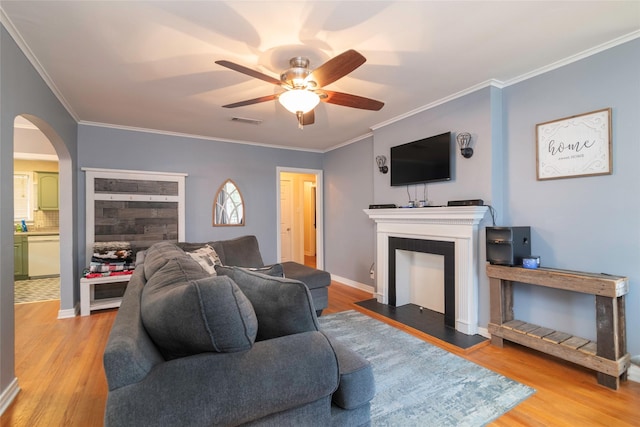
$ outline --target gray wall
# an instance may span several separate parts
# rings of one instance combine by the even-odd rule
[[[15,378],[14,365],[14,333],[13,246],[8,242],[13,242],[13,187],[7,184],[13,181],[13,158],[14,120],[17,115],[23,114],[33,121],[50,140],[61,160],[60,176],[61,184],[66,185],[59,198],[66,208],[60,212],[67,215],[61,222],[61,255],[68,258],[63,264],[61,272],[61,280],[70,283],[75,281],[74,274],[77,251],[73,238],[75,231],[73,210],[76,206],[73,196],[74,167],[76,152],[76,123],[59,102],[25,57],[3,26],[0,26],[0,110],[0,181],[5,184],[0,189],[0,281],[0,395],[6,392]],[[72,293],[61,293],[61,301],[72,305]]]
[[[322,169],[322,154],[200,139],[85,125],[78,125],[78,156],[80,167],[187,173],[186,184],[186,202],[185,233],[187,241],[207,241],[231,238],[246,234],[253,234],[257,236],[265,263],[276,262],[276,243],[279,230],[276,218],[276,207],[278,200],[276,189],[278,179],[276,167],[312,169]],[[220,185],[229,178],[235,182],[243,195],[246,215],[244,227],[212,227],[213,199]],[[85,195],[84,172],[78,176],[80,217],[81,221],[79,243],[83,255],[85,246],[84,217]]]
[[[574,63],[501,89],[497,87],[486,88],[381,128],[375,130],[369,163],[338,164],[341,154],[348,155],[346,147],[327,154],[325,158],[325,180],[337,179],[328,170],[338,170],[340,182],[363,182],[371,175],[375,156],[381,154],[389,156],[389,147],[447,131],[473,133],[475,155],[469,160],[456,155],[454,181],[428,184],[428,198],[438,205],[457,199],[481,198],[496,208],[498,225],[530,225],[532,229],[532,251],[541,257],[543,266],[590,272],[600,272],[628,276],[631,290],[626,299],[628,351],[633,355],[640,354],[640,336],[634,326],[640,324],[640,198],[634,188],[640,183],[640,146],[637,125],[640,119],[640,40],[635,40]],[[536,181],[535,124],[607,107],[613,108],[613,141],[614,175],[541,181]],[[586,295],[542,289],[518,283],[515,294],[515,310],[517,318],[551,327],[595,340],[595,323],[594,298]],[[371,203],[407,204],[406,187],[392,188],[388,176],[374,172],[373,177],[373,196],[370,203],[362,197],[340,196],[341,212],[355,212]],[[354,259],[361,264],[371,256],[371,239],[342,238],[351,253],[349,257],[332,257],[326,268],[333,272],[347,272]],[[488,280],[481,270],[479,324],[486,328],[489,318]],[[345,215],[340,218],[340,230],[363,229],[370,220],[358,215]],[[327,236],[342,236],[336,229],[338,220],[327,210]],[[485,263],[484,229],[481,233],[480,263]],[[411,196],[422,193],[422,186],[411,186]],[[491,225],[488,216],[481,227]],[[334,203],[332,196],[325,203]]]
[[[341,148],[326,153],[324,161],[325,199],[325,268],[333,274],[372,287],[374,283],[369,276],[369,269],[375,258],[375,245],[374,226],[363,211],[374,199],[372,182],[374,172],[379,173],[373,161],[372,138],[369,137]]]
[[[374,131],[374,156],[385,155],[390,160],[390,148],[419,139],[444,133],[450,131],[454,134],[461,132],[470,132],[473,138],[474,156],[468,159],[463,158],[456,149],[453,154],[453,175],[451,181],[431,183],[427,185],[427,195],[432,204],[439,205],[446,204],[448,200],[469,199],[482,199],[491,204],[492,151],[491,98],[496,95],[493,88],[486,88],[417,114]],[[374,195],[375,203],[394,203],[398,205],[406,205],[409,200],[406,186],[398,187],[390,187],[391,169],[388,174],[374,174]],[[412,199],[422,200],[424,192],[424,184],[409,186],[409,192]]]
[[[545,266],[591,272],[600,272],[629,276],[631,290],[626,299],[628,344],[631,354],[640,354],[640,334],[637,329],[640,319],[640,202],[637,189],[640,179],[640,135],[637,130],[640,119],[640,40],[635,40],[504,89],[504,98],[507,152],[506,159],[507,224],[532,226],[532,251],[541,257],[541,263]],[[612,107],[613,149],[613,175],[540,181],[536,181],[535,160],[535,125],[539,123],[596,110]],[[520,319],[547,326],[552,325],[586,338],[595,339],[594,297],[521,285],[515,292],[515,310]]]

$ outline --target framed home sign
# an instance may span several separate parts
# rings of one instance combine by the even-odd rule
[[[536,155],[537,169],[537,180],[543,180],[612,174],[612,166],[611,108],[604,109],[539,124],[536,127],[536,135],[537,151]]]

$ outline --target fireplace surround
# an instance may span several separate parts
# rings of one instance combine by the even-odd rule
[[[453,262],[454,288],[453,304],[450,295],[448,303],[455,308],[454,313],[447,309],[447,298],[445,294],[445,317],[453,318],[456,331],[472,336],[478,332],[479,235],[478,227],[489,209],[485,206],[457,206],[451,207],[407,208],[385,209],[368,209],[364,211],[376,224],[376,287],[375,296],[378,302],[384,304],[394,303],[390,288],[390,276],[393,266],[390,260],[395,249],[391,238],[408,239],[407,241],[427,241],[426,246],[433,245],[438,246],[437,242],[451,242],[453,246]],[[418,252],[429,252],[428,248],[424,250],[419,248]],[[447,262],[445,257],[445,271]]]

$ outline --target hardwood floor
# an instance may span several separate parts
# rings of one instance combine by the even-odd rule
[[[12,404],[0,418],[1,426],[102,426],[107,388],[102,362],[102,355],[110,329],[116,314],[116,310],[97,312],[91,316],[57,320],[59,300],[15,305],[16,335],[15,343],[16,353],[16,373],[21,390]]]
[[[0,419],[1,427],[74,426],[101,426],[107,390],[102,363],[102,353],[117,310],[95,311],[91,316],[57,320],[58,301],[47,302],[16,305],[16,371],[21,391]],[[617,391],[610,390],[597,384],[594,372],[514,344],[506,344],[503,349],[485,344],[463,351],[436,341],[422,333],[375,315],[371,315],[456,354],[464,358],[536,389],[535,394],[490,425],[499,426],[640,426],[640,384],[628,381]],[[371,294],[334,282],[329,289],[329,307],[325,310],[326,314],[352,309],[367,313],[353,302],[369,298]]]

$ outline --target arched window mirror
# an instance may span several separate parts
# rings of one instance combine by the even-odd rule
[[[227,179],[218,190],[214,199],[213,214],[213,226],[242,226],[245,224],[244,217],[244,204],[242,196],[237,186],[231,179]]]

